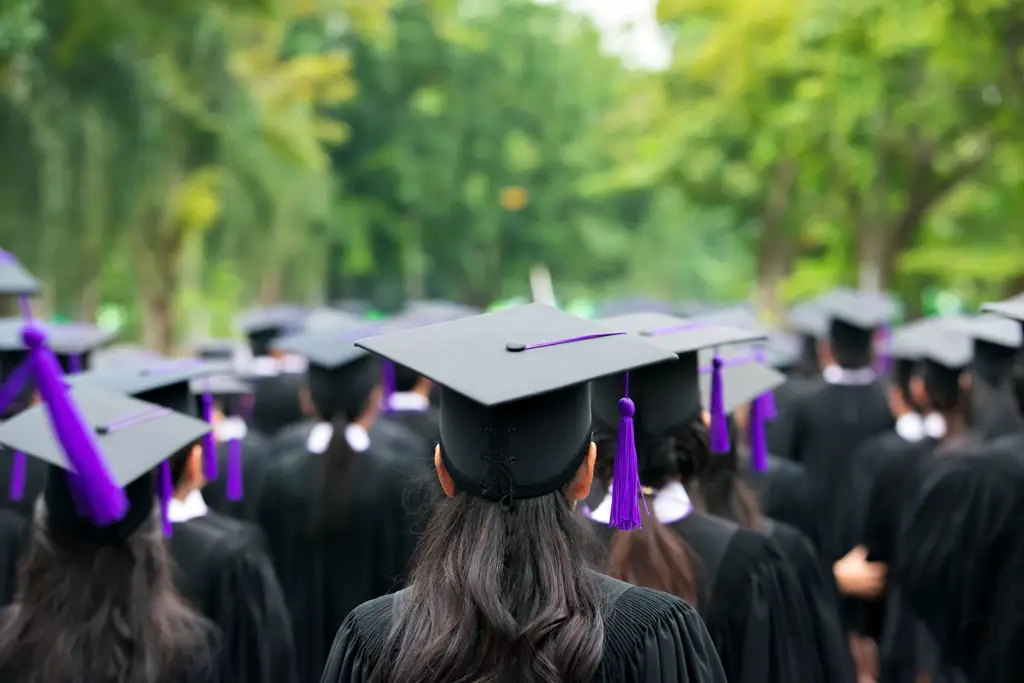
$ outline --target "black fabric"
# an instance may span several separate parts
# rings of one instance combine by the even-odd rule
[[[793,437],[792,408],[801,392],[807,389],[811,383],[807,380],[791,376],[786,382],[774,390],[774,399],[777,411],[777,418],[766,422],[765,427],[766,444],[768,452],[783,458],[789,458],[791,454]]]
[[[233,680],[249,683],[294,683],[297,679],[295,652],[288,611],[271,563],[265,552],[260,532],[254,526],[211,512],[204,516],[174,525],[174,533],[169,542],[171,554],[176,563],[175,582],[181,595],[221,629]]]
[[[267,546],[288,605],[296,647],[300,683],[317,683],[334,637],[344,618],[359,604],[402,587],[415,543],[402,496],[403,477],[395,472],[390,455],[374,443],[370,450],[359,454],[343,491],[332,491],[329,495],[344,496],[346,513],[329,528],[314,525],[323,477],[323,455],[300,452],[281,457],[269,467],[257,504],[257,518],[267,540]]]
[[[9,494],[12,468],[14,459],[12,450],[0,446],[0,510],[8,510],[16,513],[28,521],[32,517],[36,500],[42,493],[46,486],[48,467],[45,462],[32,457],[26,457],[25,468],[25,480],[22,498],[17,501],[11,500]]]
[[[209,482],[203,490],[203,496],[210,509],[237,519],[254,521],[256,516],[256,501],[272,456],[268,442],[257,432],[249,431],[241,441],[243,498],[238,501],[230,501],[227,496],[228,461],[230,446],[225,442],[218,442],[217,449],[220,475],[216,481]]]
[[[845,531],[844,511],[850,508],[852,472],[857,466],[855,455],[860,444],[875,435],[893,429],[894,421],[888,404],[886,388],[880,381],[865,385],[833,385],[820,380],[800,396],[793,408],[793,444],[792,459],[805,467],[811,484],[819,522],[819,544],[822,560],[826,569],[850,550]]]
[[[98,526],[88,518],[79,516],[67,472],[54,466],[48,466],[49,470],[43,494],[48,513],[48,525],[68,535],[89,539],[97,543],[119,543],[125,540],[155,513],[157,499],[152,474],[148,473],[125,486],[124,491],[129,504],[126,514],[121,520],[106,526]]]
[[[721,660],[728,681],[746,683],[781,683],[826,681],[817,650],[816,624],[796,574],[776,543],[758,533],[743,530],[731,522],[699,512],[693,512],[685,518],[667,526],[683,538],[699,559],[695,565],[700,603],[698,608]],[[594,522],[594,528],[607,544],[615,532],[609,526]]]
[[[605,629],[604,654],[593,683],[726,683],[725,677],[708,634],[695,610],[679,599],[659,592],[630,586],[606,577],[599,577],[599,589],[605,597],[605,605],[602,609]],[[367,680],[383,651],[394,619],[394,611],[403,593],[383,597],[364,604],[353,612],[338,631],[322,681],[326,683],[360,683]]]
[[[269,450],[274,458],[282,455],[305,450],[306,443],[312,429],[316,423],[312,420],[304,419],[288,425],[283,428],[272,438],[268,439],[269,445]]]
[[[0,606],[7,606],[13,601],[16,590],[18,566],[23,552],[27,547],[30,524],[18,514],[5,510],[0,510]]]
[[[268,377],[259,377],[252,379],[254,403],[252,413],[249,419],[250,426],[269,439],[273,439],[285,427],[300,422],[304,419],[300,403],[299,394],[304,382],[304,376],[297,373],[286,373]]]
[[[786,523],[798,529],[818,548],[818,527],[817,512],[814,508],[810,482],[804,467],[794,462],[769,454],[767,459],[768,467],[764,473],[746,472],[747,480],[757,495],[760,506],[765,515]]]

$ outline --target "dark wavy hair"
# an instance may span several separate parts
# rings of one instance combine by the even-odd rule
[[[709,463],[697,479],[695,486],[691,487],[695,501],[705,512],[731,521],[748,530],[759,531],[763,528],[764,518],[756,494],[750,487],[744,475],[745,468],[739,452],[745,447],[746,441],[733,418],[729,415],[728,422],[730,441],[730,452],[721,454],[711,454],[708,441],[701,446],[708,448],[706,458]]]
[[[33,535],[20,569],[18,598],[11,617],[0,631],[0,671],[18,673],[17,683],[70,683],[78,681],[113,683],[180,683],[193,663],[205,660],[199,654],[210,645],[210,625],[178,596],[173,586],[170,564],[156,513],[122,544],[101,545],[48,528],[45,503],[38,501]]]
[[[697,606],[701,601],[696,574],[697,556],[681,536],[665,526],[655,516],[641,512],[641,528],[630,532],[617,531],[612,538],[606,562],[606,571],[612,576],[633,584],[673,594]],[[686,481],[704,466],[699,448],[695,447],[700,435],[686,425],[675,435],[637,444],[642,466],[639,474],[642,486],[649,489],[660,489],[672,480]],[[617,447],[617,435],[600,434],[598,438],[598,475],[605,481],[611,481]]]
[[[520,500],[508,512],[499,505],[464,493],[440,502],[418,549],[408,595],[402,602],[382,657],[369,680],[381,683],[400,681],[423,683],[590,683],[598,670],[603,652],[604,630],[595,578],[584,557],[584,529],[570,504],[566,489],[537,498]]]

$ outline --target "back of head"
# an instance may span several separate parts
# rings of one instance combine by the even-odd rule
[[[728,420],[730,437],[730,449],[728,453],[712,454],[708,451],[709,465],[701,471],[694,488],[702,509],[708,513],[734,522],[744,529],[756,531],[762,529],[763,517],[756,495],[746,482],[740,462],[739,450],[744,443],[731,415]]]
[[[873,330],[855,326],[840,320],[834,320],[831,325],[829,336],[831,354],[834,361],[840,368],[848,370],[856,370],[870,367],[873,360]]]
[[[202,652],[208,645],[208,624],[182,601],[174,590],[167,554],[156,513],[120,543],[102,543],[69,534],[48,524],[46,503],[38,501],[33,535],[20,570],[18,599],[13,616],[0,631],[0,670],[19,671],[19,683],[72,683],[76,681],[109,681],[113,683],[177,683],[185,678],[184,668],[203,657]]]
[[[300,390],[302,386],[302,375],[288,373],[253,379],[254,399],[251,422],[254,429],[268,438],[272,438],[283,428],[302,421],[304,417],[300,401]]]

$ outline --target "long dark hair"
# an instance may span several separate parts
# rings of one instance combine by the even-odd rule
[[[696,555],[680,535],[667,527],[652,514],[641,513],[641,528],[630,532],[617,531],[612,538],[607,559],[606,570],[612,576],[633,584],[674,594],[694,605],[699,605],[700,598],[695,570]],[[649,489],[659,489],[674,479],[687,479],[695,469],[692,451],[685,442],[675,435],[636,445],[643,450],[642,467],[639,474],[642,486]],[[598,442],[599,457],[597,467],[599,476],[607,482],[611,479],[617,447],[617,437],[610,435],[600,435]]]
[[[691,488],[695,500],[705,512],[731,521],[748,530],[759,531],[763,528],[764,518],[756,494],[750,487],[744,475],[744,468],[741,463],[740,452],[746,442],[731,415],[728,419],[730,442],[730,449],[728,453],[712,455],[708,446],[708,465],[697,479],[696,485]]]
[[[115,683],[179,683],[191,663],[214,660],[199,654],[209,643],[209,624],[177,595],[172,583],[171,570],[157,515],[153,515],[122,544],[101,545],[48,528],[45,503],[38,501],[33,536],[20,569],[18,602],[9,621],[0,630],[0,670],[18,673],[17,683],[69,683],[76,681]]]
[[[541,497],[517,501],[512,509],[463,493],[442,502],[436,510],[418,548],[409,593],[396,612],[396,620],[385,649],[370,680],[379,683],[406,681],[420,683],[589,683],[598,671],[603,650],[604,631],[595,579],[584,558],[584,531],[564,490]]]

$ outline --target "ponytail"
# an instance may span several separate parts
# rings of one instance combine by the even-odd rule
[[[346,493],[357,465],[358,455],[349,443],[346,432],[351,420],[344,413],[337,413],[330,422],[332,429],[332,436],[326,449],[319,457],[319,467],[315,468],[315,477],[314,488],[316,500],[312,507],[314,530],[322,532],[338,527],[344,520],[347,507],[347,498]]]

